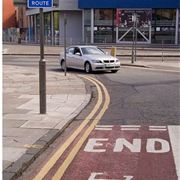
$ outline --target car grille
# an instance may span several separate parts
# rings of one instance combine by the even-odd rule
[[[104,60],[104,63],[114,63],[116,61],[112,60]]]

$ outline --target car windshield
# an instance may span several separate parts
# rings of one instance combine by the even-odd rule
[[[104,54],[104,53],[101,49],[94,47],[84,47],[80,49],[83,51],[81,52],[85,55],[94,54]]]

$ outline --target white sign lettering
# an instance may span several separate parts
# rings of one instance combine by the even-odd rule
[[[146,148],[147,152],[152,153],[165,153],[170,151],[170,149],[169,142],[165,140],[157,138],[153,138],[151,139],[147,139],[147,144]],[[160,148],[158,149],[155,148],[155,144],[158,143],[160,144]]]
[[[39,6],[37,5],[44,6],[48,6],[49,5],[49,1],[32,1],[32,5],[34,5]]]
[[[96,179],[96,176],[101,175],[103,175],[103,173],[99,173],[93,172],[92,174],[91,172],[90,178],[89,176],[88,180],[103,180],[101,179]]]
[[[85,152],[105,152],[106,150],[107,149],[103,149],[97,148],[103,146],[103,144],[97,141],[104,141],[102,142],[107,141],[109,140],[107,139],[98,139],[92,138],[94,139],[89,139],[87,143],[85,148],[84,149]]]
[[[133,176],[124,176],[125,180],[132,180],[133,178]]]
[[[113,152],[122,152],[124,148],[128,148],[130,151],[134,153],[141,152],[142,145],[141,141],[143,140],[139,139],[133,139],[132,142],[130,142],[124,138],[118,138],[116,141],[114,146],[112,146],[113,148]],[[170,146],[168,141],[163,139],[157,138],[148,138],[146,144],[146,149],[147,153],[165,153],[170,151]],[[107,142],[108,144],[111,143],[107,141],[110,139],[106,138],[92,138],[90,139],[89,139],[84,149],[85,152],[94,152],[99,153],[106,152]],[[156,145],[160,145],[158,147],[158,149]],[[106,145],[105,143],[106,141]]]
[[[141,150],[141,139],[133,139],[133,143],[128,142],[126,139],[122,138],[118,138],[116,141],[115,146],[113,151],[116,152],[121,152],[123,150],[124,146],[128,148],[131,152],[140,152]]]
[[[97,178],[97,176],[101,176],[106,174],[98,172],[92,172],[89,178],[87,179],[90,180],[118,180],[116,179],[103,179],[105,178],[101,179],[103,178]],[[133,176],[123,176],[124,180],[132,180],[133,178]]]

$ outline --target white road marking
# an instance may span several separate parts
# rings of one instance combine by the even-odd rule
[[[115,126],[113,125],[96,125],[96,127],[107,127],[111,128]]]
[[[122,131],[138,131],[140,129],[138,128],[121,128]]]
[[[95,128],[95,130],[107,131],[111,131],[113,129],[111,128]]]
[[[133,176],[122,176],[127,179],[124,180],[129,180],[133,179]]]
[[[156,129],[150,128],[149,131],[167,131],[167,129]]]
[[[180,178],[180,142],[179,144],[180,140],[180,126],[176,126],[178,125],[174,126],[168,126],[169,133],[170,139],[171,144],[174,158],[176,169],[177,175],[179,180]]]
[[[149,128],[158,129],[167,129],[167,127],[165,126],[149,126]]]
[[[167,131],[167,127],[165,126],[149,126],[149,131]]]
[[[96,125],[95,130],[109,131],[112,130],[113,126],[114,125]]]
[[[106,175],[108,174],[105,172],[104,173],[98,172],[92,172],[89,178],[87,179],[90,180],[120,180],[118,179],[106,179],[102,178],[104,179],[100,178],[95,177],[97,176],[101,176]],[[133,176],[125,175],[124,177],[123,175],[123,180],[132,180]]]
[[[121,125],[121,128],[140,128],[142,126],[138,125]]]
[[[139,130],[141,126],[139,125],[121,125],[121,130],[124,131],[138,131]]]

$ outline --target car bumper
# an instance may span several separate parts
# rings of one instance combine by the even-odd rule
[[[92,70],[95,71],[104,71],[119,70],[120,68],[120,63],[111,63],[107,64],[99,63],[93,63],[92,66]]]

